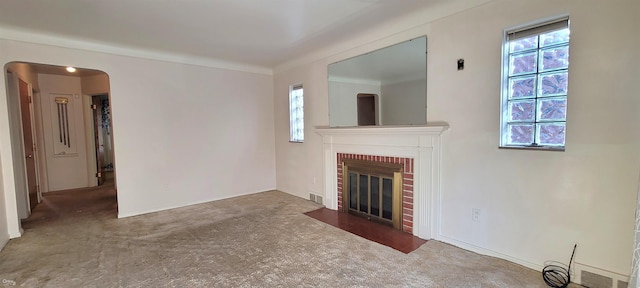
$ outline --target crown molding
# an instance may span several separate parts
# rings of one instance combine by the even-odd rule
[[[323,61],[329,64],[337,62],[396,44],[405,41],[424,36],[428,36],[429,24],[434,21],[484,5],[494,0],[449,0],[435,6],[426,7],[399,18],[382,22],[368,30],[354,36],[349,40],[327,46],[279,64],[274,67],[274,74],[280,73],[296,67],[319,61]]]
[[[380,81],[367,79],[353,78],[344,77],[332,76],[331,75],[327,78],[329,82],[334,82],[352,84],[370,85],[375,86],[380,86],[381,82]]]
[[[267,75],[273,75],[273,70],[267,67],[252,65],[210,58],[146,49],[137,48],[98,42],[89,41],[56,35],[47,34],[19,29],[4,26],[0,26],[0,39],[10,40],[38,44],[83,50],[108,54],[131,57],[175,63],[228,70],[244,72]]]

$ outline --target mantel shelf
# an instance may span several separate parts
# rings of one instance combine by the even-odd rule
[[[368,126],[344,127],[316,126],[315,132],[323,136],[328,135],[384,135],[440,135],[450,127],[445,123],[432,123],[434,124],[418,125],[394,126]]]

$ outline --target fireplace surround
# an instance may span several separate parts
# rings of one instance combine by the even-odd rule
[[[404,175],[412,175],[411,180],[403,175],[402,186],[403,193],[402,202],[402,229],[422,239],[431,239],[439,230],[441,150],[441,135],[449,127],[446,125],[427,125],[418,126],[390,126],[346,127],[316,127],[316,132],[323,137],[323,156],[324,178],[323,187],[326,207],[335,210],[342,210],[342,197],[339,192],[343,189],[340,178],[341,172],[341,163],[343,159],[352,159],[402,164],[402,166],[408,168]]]
[[[338,163],[337,182],[338,211],[361,215],[384,224],[389,224],[399,230],[412,233],[413,225],[413,177],[411,169],[413,162],[412,158],[389,157],[369,155],[338,153],[337,158]],[[354,188],[358,189],[356,197],[358,207],[354,208],[352,194]],[[361,187],[363,176],[370,185],[366,187]],[[367,205],[362,205],[361,195],[365,194]],[[371,187],[377,180],[378,184],[375,190]],[[361,188],[367,189],[369,193],[365,193]],[[377,197],[378,201],[373,200],[371,196]],[[358,179],[352,179],[355,175]],[[370,179],[377,179],[375,182]]]

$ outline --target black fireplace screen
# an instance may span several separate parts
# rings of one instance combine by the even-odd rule
[[[363,174],[356,172],[349,172],[348,187],[349,210],[356,213],[365,215],[365,216],[391,223],[393,216],[393,178],[367,174]]]

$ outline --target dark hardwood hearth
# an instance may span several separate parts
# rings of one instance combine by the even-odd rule
[[[305,213],[308,216],[338,228],[349,232],[364,238],[392,248],[405,253],[410,253],[428,241],[414,236],[408,233],[397,230],[392,227],[370,221],[364,218],[325,208],[322,208]]]

